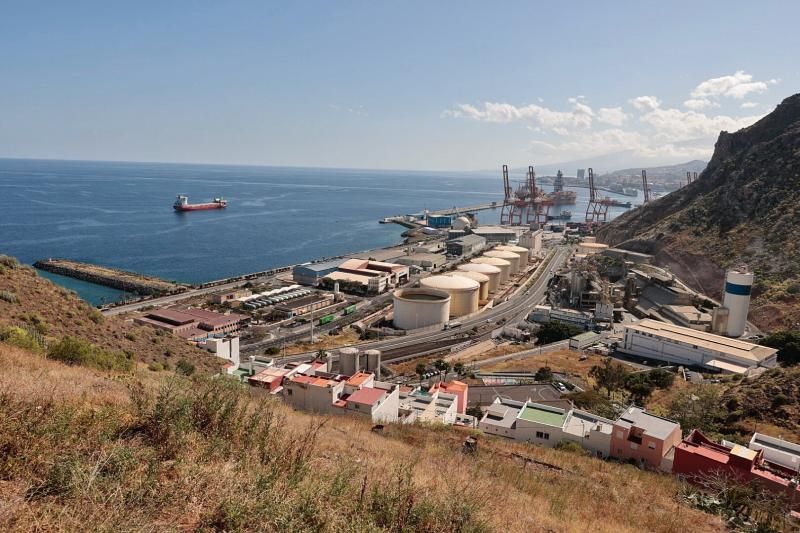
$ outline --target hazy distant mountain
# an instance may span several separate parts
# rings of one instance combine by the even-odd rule
[[[618,170],[603,174],[603,176],[607,176],[610,178],[622,178],[632,176],[640,176],[643,169],[646,170],[649,179],[655,178],[661,181],[672,182],[685,181],[687,172],[695,172],[700,173],[707,167],[707,162],[699,160],[693,160],[688,162],[676,164],[650,167],[636,167]]]
[[[677,182],[685,179],[686,172],[695,172],[700,173],[706,166],[706,162],[698,160],[668,165],[654,166],[644,166],[634,167],[617,170],[610,170],[618,167],[620,160],[636,162],[637,157],[631,153],[624,152],[595,157],[589,159],[572,161],[555,164],[538,165],[533,162],[537,175],[542,176],[555,175],[559,169],[567,176],[576,176],[576,169],[585,169],[592,167],[596,176],[607,177],[616,182],[618,178],[629,176],[641,176],[641,169],[647,169],[648,177],[652,177],[661,182]],[[528,167],[511,169],[512,174],[524,174]]]

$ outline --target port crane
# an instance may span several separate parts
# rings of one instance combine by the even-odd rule
[[[549,212],[549,208],[554,202],[549,199],[536,187],[534,167],[529,165],[526,179],[520,182],[515,192],[510,182],[507,165],[503,165],[504,202],[501,211],[500,221],[502,225],[523,225],[523,219],[525,224],[545,224]]]
[[[588,176],[590,199],[587,207],[585,219],[587,224],[602,223],[607,222],[607,217],[608,209],[611,204],[611,200],[607,197],[600,198],[596,187],[595,187],[593,170],[590,166],[588,169]]]
[[[652,192],[649,185],[647,178],[646,170],[642,169],[642,177],[643,197],[644,195],[643,203],[649,203],[652,199]]]

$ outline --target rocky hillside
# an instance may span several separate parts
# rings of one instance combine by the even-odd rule
[[[105,317],[73,293],[37,275],[35,269],[17,264],[15,259],[0,255],[0,330],[11,327],[18,328],[31,332],[45,344],[52,344],[67,336],[75,337],[93,344],[107,351],[123,353],[136,362],[159,368],[173,368],[182,360],[188,361],[201,373],[218,373],[222,361],[178,338],[149,327],[138,326],[120,317]]]
[[[660,264],[665,265],[697,289],[714,296],[721,296],[724,269],[745,264],[757,274],[750,319],[766,330],[795,326],[800,320],[800,209],[796,195],[800,190],[800,93],[786,99],[771,113],[753,125],[734,133],[722,132],[716,144],[714,155],[706,168],[694,183],[616,219],[598,232],[599,239],[606,243],[628,249],[654,254]]]

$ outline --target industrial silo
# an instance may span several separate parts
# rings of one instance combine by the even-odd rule
[[[479,304],[479,298],[480,284],[473,280],[463,277],[438,275],[424,278],[420,281],[421,286],[432,289],[445,291],[451,296],[450,307],[450,317],[456,317],[462,316],[477,312]]]
[[[751,290],[754,279],[754,274],[743,270],[729,270],[726,275],[723,303],[723,307],[728,310],[728,315],[726,335],[732,337],[738,337],[743,335],[746,327],[749,308]]]
[[[490,250],[492,251],[485,252],[482,256],[503,259],[510,263],[509,275],[512,276],[517,273],[520,269],[520,259],[519,255],[513,252],[504,251],[500,250]]]
[[[474,280],[479,283],[479,301],[484,301],[488,300],[489,294],[489,277],[482,273],[458,270],[454,272],[445,274],[449,276],[459,276]]]
[[[520,265],[520,269],[524,270],[529,261],[529,250],[526,248],[521,246],[503,245],[495,246],[495,250],[512,252],[517,254],[519,257]]]
[[[381,355],[381,351],[374,349],[369,349],[364,352],[364,356],[366,357],[366,365],[365,370],[374,373],[378,378],[380,377]]]
[[[485,275],[489,279],[488,288],[489,293],[492,293],[496,291],[500,284],[501,269],[496,266],[488,264],[470,263],[457,266],[457,271],[470,272],[476,272]]]
[[[487,264],[500,269],[499,283],[498,286],[508,281],[510,274],[511,263],[507,260],[494,257],[479,257],[471,260],[470,264]]]
[[[399,329],[408,330],[437,325],[443,325],[449,320],[451,300],[450,293],[443,291],[424,287],[416,289],[398,289],[393,292],[393,322],[395,327]]]
[[[360,370],[359,360],[360,358],[360,353],[358,349],[353,347],[346,347],[339,350],[339,363],[340,373],[344,375],[351,376]]]

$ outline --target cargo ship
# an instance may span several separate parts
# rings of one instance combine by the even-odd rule
[[[200,210],[222,209],[227,207],[227,201],[222,198],[215,198],[212,202],[196,204],[192,204],[188,203],[188,197],[183,195],[178,195],[176,200],[173,206],[176,211],[180,212]]]
[[[609,204],[610,206],[617,207],[631,208],[633,204],[629,201],[625,202],[615,199],[610,199]]]
[[[559,214],[555,215],[547,215],[547,220],[571,220],[572,214],[572,212],[567,210],[562,210]]]
[[[560,191],[554,191],[545,195],[556,204],[576,204],[576,192],[569,190],[562,190]]]

